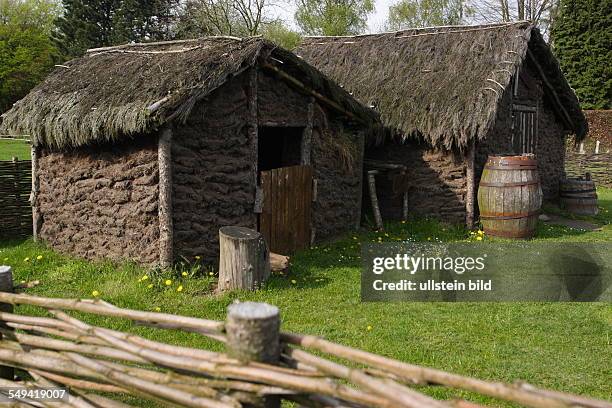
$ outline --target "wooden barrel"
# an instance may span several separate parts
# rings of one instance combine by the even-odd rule
[[[594,181],[587,174],[587,179],[577,178],[579,179],[565,179],[561,181],[560,192],[560,198],[561,206],[571,213],[579,215],[597,215],[599,210],[597,200],[597,195]]]
[[[534,236],[542,200],[542,192],[537,170],[537,162],[533,154],[517,156],[497,155],[489,156],[484,168],[479,185],[478,196],[478,203],[480,214],[480,219],[485,233],[489,235],[510,238],[530,238]]]

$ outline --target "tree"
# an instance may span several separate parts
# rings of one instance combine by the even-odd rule
[[[612,70],[610,62],[612,58],[612,33],[610,29],[612,25],[612,0],[562,0],[559,12],[552,29],[551,36],[554,51],[569,82],[575,90],[584,109],[612,109]]]
[[[474,20],[477,22],[494,23],[499,22],[507,22],[521,20],[529,20],[539,27],[544,36],[547,37],[560,0],[469,0],[469,6],[473,13]]]
[[[273,23],[268,24],[264,27],[262,31],[262,35],[266,38],[272,41],[286,49],[291,50],[295,48],[301,42],[301,38],[300,34],[287,28],[282,22],[278,21]]]
[[[56,38],[62,52],[68,57],[72,57],[80,55],[89,48],[112,45],[134,41],[139,42],[171,39],[171,26],[174,20],[174,14],[178,0],[63,0],[64,12],[57,22],[58,31]]]
[[[445,25],[457,25],[463,23],[465,15],[470,10],[465,7],[465,0],[401,0],[400,2],[389,7],[389,20],[386,27],[390,30],[398,30],[415,27],[425,27]]]
[[[0,112],[6,111],[18,100],[25,96],[48,72],[58,60],[58,52],[49,36],[53,26],[53,21],[57,15],[58,10],[54,3],[44,0],[0,0]]]
[[[374,4],[372,0],[297,0],[297,10],[295,16],[298,25],[305,34],[312,35],[352,35],[361,33],[365,31],[368,15],[374,11]]]
[[[194,37],[208,35],[250,36],[259,34],[266,25],[276,23],[276,21],[268,18],[268,10],[275,5],[271,0],[186,0],[180,13],[177,31],[179,37]]]

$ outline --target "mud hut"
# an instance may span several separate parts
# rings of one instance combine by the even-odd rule
[[[273,252],[286,253],[358,226],[360,215],[363,136],[378,116],[297,56],[260,38],[242,39],[218,37],[193,40],[129,45],[89,50],[86,55],[57,67],[45,81],[3,115],[2,131],[30,135],[34,144],[35,179],[33,197],[36,236],[58,250],[88,258],[132,259],[142,263],[167,265],[180,258],[214,260],[218,255],[218,228],[229,224],[262,230]]]
[[[564,168],[564,140],[570,134],[575,134],[579,140],[585,136],[587,125],[575,94],[564,77],[554,56],[537,29],[527,22],[489,25],[438,27],[379,34],[344,37],[307,37],[296,53],[348,90],[359,100],[379,112],[386,128],[387,138],[366,148],[366,164],[373,168],[388,169],[390,164],[402,170],[381,172],[377,179],[380,205],[384,217],[398,218],[406,195],[409,213],[435,216],[448,221],[473,223],[477,210],[475,195],[487,154],[514,153],[535,153],[539,162],[539,171],[546,199],[556,200]]]

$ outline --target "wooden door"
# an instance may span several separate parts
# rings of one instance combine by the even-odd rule
[[[292,253],[297,250],[306,248],[310,245],[311,233],[310,229],[312,197],[313,175],[312,166],[302,165],[298,166],[284,167],[261,172],[260,185],[263,192],[263,205],[259,220],[259,229],[264,236],[269,247],[270,251],[284,255]]]
[[[533,106],[528,106],[515,104],[513,105],[512,146],[514,153],[518,154],[531,153],[535,153],[537,144],[538,122],[537,107]]]

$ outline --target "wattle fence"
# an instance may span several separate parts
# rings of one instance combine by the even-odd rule
[[[10,267],[0,267],[0,366],[0,389],[42,390],[57,386],[67,389],[66,400],[41,405],[24,397],[16,406],[50,406],[124,408],[133,406],[117,400],[128,395],[140,398],[139,406],[239,408],[244,407],[279,407],[281,400],[293,401],[300,407],[342,407],[349,408],[372,407],[395,408],[450,407],[475,408],[484,406],[462,399],[438,400],[425,393],[424,386],[442,386],[458,390],[457,395],[467,396],[465,391],[511,402],[515,405],[542,408],[567,408],[571,407],[612,408],[610,402],[540,388],[521,382],[511,384],[482,380],[403,362],[331,342],[318,337],[280,331],[280,311],[273,305],[247,302],[231,304],[225,321],[123,309],[98,299],[87,300],[47,298],[12,293],[12,276]],[[89,324],[71,315],[67,311],[131,320],[136,324],[164,330],[179,330],[199,334],[224,344],[225,353],[168,344],[127,333]],[[12,305],[35,306],[47,311],[47,315],[13,314]],[[14,379],[12,368],[26,370],[33,380]]]
[[[568,177],[584,177],[586,172],[591,173],[592,178],[595,182],[596,186],[603,186],[612,188],[612,153],[582,153],[572,150],[566,151],[565,166],[566,173]]]
[[[31,192],[31,160],[14,160],[10,161],[0,161],[0,239],[9,239],[25,237],[32,234],[32,209],[29,201],[29,197]]]

